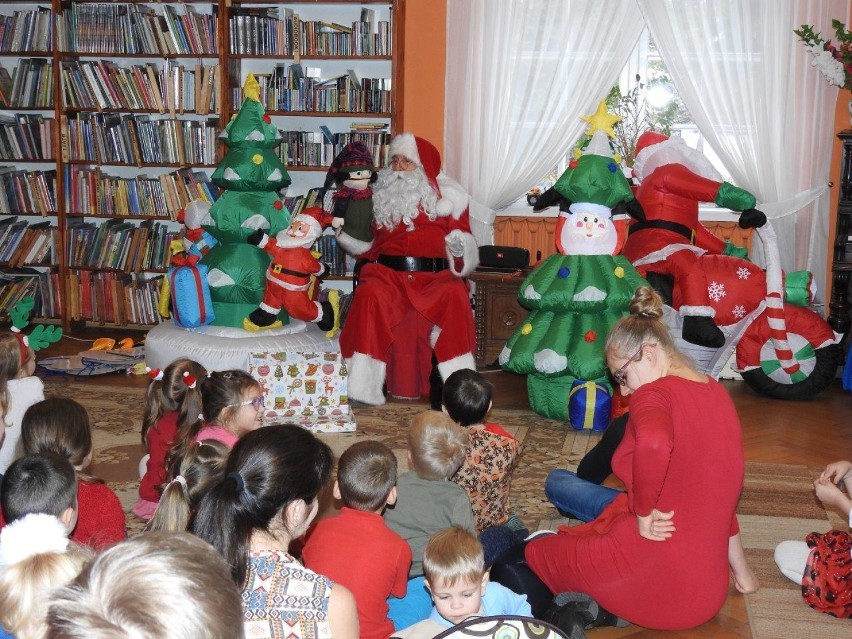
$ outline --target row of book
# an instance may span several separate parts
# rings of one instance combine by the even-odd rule
[[[160,318],[156,308],[163,275],[152,277],[134,273],[106,272],[95,272],[83,270],[70,270],[69,275],[68,309],[71,320],[86,321],[123,326],[135,324],[150,325],[160,323]]]
[[[325,189],[321,187],[310,188],[307,193],[302,195],[288,196],[284,197],[283,202],[285,207],[290,213],[291,219],[300,213],[305,209],[315,206],[323,206],[325,193]]]
[[[55,119],[47,118],[39,114],[10,114],[0,113],[0,160],[53,160],[53,134]]]
[[[111,219],[99,224],[87,222],[80,218],[69,218],[67,227],[68,241],[66,258],[70,267],[84,267],[96,269],[112,269],[127,272],[135,272],[164,270],[168,267],[171,256],[170,243],[179,236],[179,231],[170,229],[167,223],[144,220],[137,225],[122,219]]]
[[[229,48],[232,54],[250,55],[294,56],[298,55],[315,56],[363,57],[370,56],[387,57],[391,55],[392,21],[376,21],[372,10],[362,10],[361,20],[352,22],[347,25],[320,21],[303,21],[290,9],[285,9],[284,17],[280,19],[280,14],[276,7],[261,7],[251,8],[242,7],[233,9],[228,25]]]
[[[176,7],[165,4],[159,5],[162,9],[161,13],[144,4],[96,3],[74,3],[64,10],[57,21],[57,41],[60,51],[68,52],[108,54],[138,54],[167,55],[171,54],[209,56],[217,54],[218,19],[216,13],[200,13],[186,4],[181,4],[183,11],[179,12]]]
[[[26,220],[20,220],[15,216],[0,219],[0,262],[6,267],[17,267],[55,263],[57,255],[55,249],[59,241],[59,233],[58,228],[47,221],[30,225]]]
[[[60,281],[58,271],[41,271],[29,268],[24,268],[13,271],[0,271],[0,316],[8,317],[11,309],[21,300],[28,297],[32,297],[35,303],[31,314],[32,318],[51,318],[58,317],[61,313]]]
[[[52,25],[53,21],[50,7],[38,7],[28,10],[15,10],[12,15],[0,15],[0,52],[6,53],[31,52],[47,52],[52,50]]]
[[[66,107],[85,109],[119,109],[142,110],[176,113],[194,112],[201,115],[218,112],[217,84],[220,80],[218,65],[184,65],[166,58],[161,65],[150,63],[125,67],[108,60],[86,61],[65,61],[61,65],[63,103]]]
[[[73,118],[62,118],[63,135],[67,135],[70,161],[96,162],[102,164],[120,164],[141,166],[147,164],[215,165],[217,161],[216,154],[218,144],[219,124],[216,118],[206,120],[152,119],[150,115],[80,112]]]
[[[55,214],[57,208],[55,195],[57,186],[56,181],[56,170],[35,171],[17,170],[12,167],[0,167],[0,214],[42,215]]]
[[[184,169],[154,177],[139,175],[131,178],[114,176],[103,173],[100,168],[73,166],[65,166],[65,199],[70,211],[75,215],[120,216],[138,216],[159,217],[176,220],[177,212],[193,200],[200,199],[213,203],[222,191],[210,181],[206,173]]]
[[[314,244],[313,249],[321,254],[320,260],[329,266],[328,276],[342,276],[351,275],[354,269],[354,264],[355,260],[344,251],[339,245],[335,236],[330,234],[322,234]]]
[[[348,71],[346,75],[324,80],[318,77],[303,75],[300,64],[293,64],[269,74],[254,73],[260,87],[260,97],[265,109],[272,111],[286,111],[376,113],[388,113],[391,109],[391,80],[387,78],[358,78],[353,69]],[[232,103],[236,105],[243,102],[242,88],[233,88],[232,93]]]
[[[283,142],[279,148],[279,156],[288,167],[305,166],[317,167],[330,165],[332,161],[348,143],[361,141],[371,150],[375,166],[385,166],[389,159],[390,132],[382,131],[377,132],[365,131],[352,131],[332,134],[326,127],[321,127],[321,132],[303,131],[281,131]]]
[[[11,76],[5,68],[0,67],[0,106],[16,108],[38,108],[53,109],[53,62],[45,58],[22,58]]]

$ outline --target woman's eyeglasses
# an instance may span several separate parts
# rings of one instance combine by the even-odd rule
[[[250,405],[256,410],[257,410],[263,407],[265,400],[265,396],[260,396],[252,399],[243,401],[239,403],[233,404],[230,406],[235,407],[241,407]]]
[[[630,365],[630,364],[641,360],[643,349],[646,344],[642,344],[636,354],[627,360],[627,362],[621,367],[612,372],[612,376],[615,382],[620,386],[626,386],[626,370]]]

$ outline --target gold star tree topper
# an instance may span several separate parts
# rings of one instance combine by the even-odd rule
[[[586,135],[591,136],[598,131],[602,131],[611,138],[615,137],[614,125],[620,121],[623,117],[608,113],[605,101],[601,99],[595,113],[587,116],[581,116],[581,119],[590,125]]]

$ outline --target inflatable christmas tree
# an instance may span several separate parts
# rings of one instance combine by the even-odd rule
[[[212,176],[212,180],[225,190],[202,221],[202,228],[219,241],[200,261],[208,267],[208,280],[216,325],[242,327],[243,319],[261,303],[265,287],[265,276],[270,260],[269,255],[261,249],[248,243],[247,237],[260,228],[272,237],[290,224],[290,215],[279,196],[278,190],[290,184],[290,177],[275,150],[282,140],[279,130],[272,124],[259,100],[259,85],[251,73],[244,86],[245,99],[240,110],[228,124],[220,136],[229,149]],[[279,317],[286,325],[288,318],[283,310]]]
[[[556,231],[559,252],[549,257],[527,277],[520,289],[519,302],[532,311],[509,340],[498,360],[505,370],[526,375],[530,405],[537,412],[547,417],[569,421],[573,427],[603,429],[608,422],[612,388],[604,355],[605,339],[612,325],[626,313],[636,288],[647,283],[624,257],[614,254],[619,239],[611,217],[613,206],[634,200],[628,182],[614,159],[605,132],[596,131],[578,159],[572,161],[553,188],[570,204],[568,211],[561,211]]]

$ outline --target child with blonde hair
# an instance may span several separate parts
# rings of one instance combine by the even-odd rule
[[[186,422],[180,424],[166,462],[169,477],[178,476],[180,463],[190,445],[194,442],[210,439],[220,441],[231,449],[242,435],[261,427],[264,397],[259,382],[248,373],[241,370],[229,370],[221,372],[213,372],[202,378],[188,380],[193,389],[199,388],[201,403],[201,413],[190,415]]]
[[[28,409],[23,418],[21,442],[26,455],[55,454],[66,458],[74,468],[77,479],[78,507],[79,513],[77,524],[71,537],[72,541],[99,550],[127,537],[124,511],[116,494],[100,479],[88,473],[93,454],[93,447],[90,418],[85,408],[73,399],[65,398],[50,398],[35,404]]]
[[[69,461],[57,455],[34,455],[21,458],[10,466],[4,479],[0,500],[11,521],[0,532],[0,623],[9,636],[0,631],[0,637],[13,636],[19,639],[40,639],[45,636],[48,601],[53,591],[74,579],[84,565],[93,555],[91,551],[70,542],[68,536],[76,521],[76,500],[77,484],[74,470]]]
[[[5,424],[5,428],[0,428],[0,479],[19,453],[17,446],[21,433],[21,421],[26,410],[33,404],[44,399],[43,384],[41,380],[33,375],[36,363],[33,349],[28,345],[24,336],[18,332],[0,333],[0,416]]]
[[[52,598],[47,617],[47,639],[195,639],[201,637],[209,639],[240,639],[244,637],[239,591],[231,579],[227,565],[212,547],[187,532],[157,532],[136,536],[100,553],[69,585],[58,590]]]
[[[174,443],[178,430],[189,422],[195,422],[202,410],[198,380],[207,376],[206,369],[195,361],[185,358],[179,358],[162,370],[148,370],[149,382],[146,390],[145,405],[141,435],[143,445],[148,453],[145,472],[139,485],[139,499],[131,511],[142,519],[150,519],[157,507],[163,486],[169,479],[166,463],[166,458]]]
[[[160,530],[176,532],[186,531],[202,497],[211,486],[221,481],[225,462],[229,449],[225,444],[216,440],[203,440],[190,445],[179,466],[179,473],[165,487],[156,510],[145,528],[146,533]]]
[[[517,594],[497,583],[489,581],[489,573],[485,566],[483,549],[477,538],[472,532],[456,526],[436,533],[429,540],[424,550],[423,565],[426,586],[434,603],[430,617],[394,634],[403,639],[429,639],[470,617],[479,616],[510,615],[532,617],[532,612],[525,596]]]

